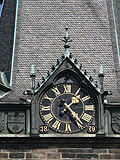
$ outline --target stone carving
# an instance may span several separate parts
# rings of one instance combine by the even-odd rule
[[[112,128],[115,133],[120,133],[120,113],[112,113]]]
[[[4,127],[5,121],[5,113],[1,112],[0,113],[0,131],[2,131]]]
[[[22,112],[11,112],[9,113],[8,114],[8,119],[7,126],[8,128],[11,132],[17,134],[15,133],[19,133],[24,129],[25,125],[25,114]]]

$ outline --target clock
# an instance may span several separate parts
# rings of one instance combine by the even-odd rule
[[[47,125],[50,129],[56,132],[69,134],[70,133],[76,133],[82,131],[88,127],[93,121],[93,120],[95,117],[95,100],[93,96],[89,90],[84,87],[77,84],[71,83],[62,83],[51,87],[41,95],[39,106],[40,106],[40,116],[43,122],[43,124]]]

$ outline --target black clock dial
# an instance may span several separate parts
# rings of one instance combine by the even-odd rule
[[[73,133],[78,132],[86,128],[92,121],[94,117],[95,113],[95,102],[93,96],[84,88],[78,85],[72,84],[59,84],[61,85],[57,85],[49,89],[47,92],[42,95],[40,102],[40,115],[43,122],[47,125],[53,130],[62,133]]]

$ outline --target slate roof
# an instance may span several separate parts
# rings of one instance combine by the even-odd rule
[[[87,70],[89,76],[93,76],[94,81],[98,81],[98,75],[100,68],[101,64],[103,65],[105,77],[104,78],[104,89],[113,92],[112,96],[108,96],[109,102],[120,102],[120,95],[117,90],[117,81],[116,77],[114,60],[112,48],[112,43],[110,35],[110,29],[108,13],[106,0],[93,0],[89,1],[83,0],[70,1],[62,0],[33,1],[29,0],[19,0],[19,2],[17,28],[16,43],[13,76],[12,91],[2,98],[1,101],[14,102],[19,100],[19,98],[24,97],[22,92],[29,88],[30,88],[30,70],[32,63],[35,67],[36,75],[36,83],[42,81],[42,76],[45,76],[48,70],[51,70],[51,66],[56,64],[56,60],[64,53],[64,49],[62,40],[65,33],[64,29],[66,25],[69,27],[69,33],[73,41],[71,44],[70,52],[72,52],[74,56],[74,59],[77,58],[79,64],[83,63],[83,68]]]

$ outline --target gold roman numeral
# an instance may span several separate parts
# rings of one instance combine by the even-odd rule
[[[84,113],[84,116],[83,114],[82,119],[86,121],[87,122],[89,122],[91,120],[92,116],[86,113]]]
[[[48,99],[50,102],[54,100],[54,98],[52,98],[48,97],[47,93],[44,97],[44,99]]]
[[[90,96],[89,95],[82,98],[83,103],[84,102],[88,100],[89,98],[90,100]]]
[[[65,132],[71,132],[71,128],[69,123],[66,123]]]
[[[64,93],[71,93],[71,85],[69,84],[65,84],[63,85],[64,89]]]
[[[44,115],[43,117],[47,122],[48,123],[54,118],[51,113]]]
[[[41,110],[44,111],[50,111],[50,107],[52,106],[43,106],[42,104]]]
[[[60,121],[56,120],[52,126],[53,128],[59,130],[61,123]]]
[[[55,88],[51,89],[55,94],[57,96],[61,94],[56,86]]]
[[[79,95],[78,94],[81,88],[78,88],[78,89],[75,94],[75,95]]]
[[[85,110],[89,110],[87,111],[92,110],[93,112],[94,108],[94,105],[85,105]]]

